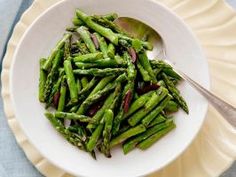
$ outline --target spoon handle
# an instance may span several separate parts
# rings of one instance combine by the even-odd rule
[[[201,95],[205,97],[218,112],[232,125],[235,127],[236,127],[236,108],[224,101],[209,91],[204,88],[181,71],[177,70],[177,71],[182,77],[184,79],[192,86],[198,90]]]

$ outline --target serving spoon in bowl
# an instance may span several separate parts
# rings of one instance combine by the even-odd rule
[[[159,34],[153,29],[151,27],[140,21],[132,18],[125,17],[121,17],[115,20],[116,24],[129,34],[140,39],[146,39],[151,43],[153,44],[153,50],[148,52],[147,54],[149,58],[157,58],[155,57],[161,58],[167,63],[172,66],[175,71],[187,82],[201,94],[219,113],[235,128],[236,126],[236,108],[224,101],[214,94],[206,89],[188,76],[183,72],[177,68],[174,64],[167,60],[165,52],[165,48],[163,40]]]

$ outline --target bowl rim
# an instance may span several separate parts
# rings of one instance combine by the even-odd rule
[[[155,0],[142,0],[144,1],[148,1],[157,5],[166,11],[170,14],[188,31],[195,43],[199,50],[203,60],[205,61],[206,68],[205,69],[207,74],[205,79],[206,81],[204,87],[209,90],[210,88],[210,83],[209,66],[206,57],[198,39],[189,26],[185,23],[183,19],[179,17],[176,13],[166,6],[160,2]],[[13,88],[13,69],[12,69],[14,65],[22,42],[27,35],[28,33],[35,24],[41,18],[50,11],[60,5],[64,3],[68,0],[62,0],[52,5],[36,17],[33,21],[28,27],[25,31],[20,40],[14,52],[13,58],[10,67],[10,75],[9,80],[10,80],[9,84],[10,88],[10,100],[14,100],[12,92]],[[200,131],[206,119],[206,117],[209,105],[207,101],[206,100],[206,105],[204,109],[203,107],[202,114],[202,120],[198,129],[193,137],[181,151],[163,165],[159,165],[161,166],[143,174],[144,176],[158,171],[162,169],[168,165],[173,161],[183,154],[192,143],[193,142]],[[83,174],[76,174],[72,171],[68,169],[65,169],[61,164],[56,162],[51,159],[39,148],[37,146],[31,139],[26,132],[25,127],[22,122],[19,121],[20,126],[28,140],[37,150],[41,155],[51,163],[56,166],[68,173],[76,176],[78,175],[82,175],[83,177]],[[13,101],[12,102],[14,113],[15,113],[15,102]],[[15,114],[15,116],[17,120],[17,115]]]

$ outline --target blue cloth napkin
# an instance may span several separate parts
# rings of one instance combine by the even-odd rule
[[[42,177],[42,176],[29,161],[28,161],[23,152],[16,142],[13,134],[9,128],[4,114],[3,109],[2,99],[0,99],[0,177]],[[0,56],[1,62],[5,53],[6,47],[7,42],[11,35],[15,25],[18,21],[21,15],[31,4],[34,0],[0,0],[0,13],[1,11],[0,20]],[[1,83],[0,86],[1,88]]]
[[[16,142],[14,136],[8,126],[5,116],[3,112],[3,107],[2,100],[0,97],[0,177],[42,177],[42,176],[29,161],[28,161],[23,152]],[[15,25],[18,21],[21,15],[31,4],[34,0],[0,0],[0,13],[1,11],[0,20],[0,70],[1,68],[1,62],[3,57],[5,53],[6,47],[7,42],[11,35]],[[236,177],[236,163],[227,172],[222,175],[222,177]],[[236,0],[228,0],[229,3],[235,7],[236,7]],[[1,89],[1,83],[0,86]]]

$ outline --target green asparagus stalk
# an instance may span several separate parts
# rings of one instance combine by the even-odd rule
[[[82,88],[84,88],[88,85],[88,81],[87,76],[86,78],[85,76],[81,78],[81,82]]]
[[[154,120],[156,116],[160,113],[161,113],[161,112],[167,105],[171,98],[171,96],[166,96],[168,97],[164,98],[164,100],[153,110],[144,118],[142,120],[142,124],[146,126],[147,128],[148,126],[152,120]]]
[[[89,94],[89,93],[93,87],[97,84],[98,80],[98,79],[94,77],[79,93],[78,92],[79,98],[80,101],[86,99],[86,98]]]
[[[170,100],[172,101],[169,101],[164,109],[166,112],[170,113],[177,112],[179,108],[178,104],[174,101]]]
[[[76,103],[78,100],[78,90],[77,86],[73,72],[71,62],[70,60],[65,60],[64,63],[64,67],[66,75],[67,82],[69,89],[71,101],[72,103]]]
[[[102,15],[102,17],[110,21],[113,21],[118,18],[118,14],[116,13],[107,13],[109,14]]]
[[[91,152],[93,150],[94,150],[95,147],[97,142],[101,135],[103,130],[104,124],[99,124],[95,130],[92,134],[86,146],[88,151]]]
[[[119,95],[120,89],[119,83],[120,84],[119,82],[123,82],[125,79],[123,80],[119,79],[123,76],[119,76],[115,81],[114,83],[110,83],[105,86],[103,90],[99,90],[99,91],[95,93],[90,96],[87,97],[83,103],[82,103],[77,112],[77,114],[83,114],[87,111],[88,107],[97,102],[104,96],[108,94],[110,92],[117,87],[119,88],[119,89],[116,89],[114,93],[114,97],[113,104],[117,103],[116,102],[117,97],[118,93]],[[96,89],[98,89],[97,87]]]
[[[76,44],[79,49],[80,52],[79,55],[81,54],[85,55],[83,54],[89,54],[90,53],[88,48],[84,42],[78,41],[77,40]]]
[[[140,124],[141,125],[137,125],[136,127],[131,128],[125,132],[119,135],[113,139],[111,140],[110,147],[114,147],[114,146],[119,144],[123,142],[129,138],[145,131],[146,131],[146,129],[144,125]]]
[[[119,75],[125,72],[127,70],[123,68],[109,68],[101,69],[93,68],[91,69],[85,69],[87,70],[80,69],[76,69],[73,71],[75,74],[84,75],[90,75],[100,77],[104,77],[114,75],[112,76],[117,75]]]
[[[52,126],[63,136],[67,139],[67,141],[76,146],[80,149],[86,151],[86,148],[84,142],[82,140],[66,129],[65,128],[59,120],[52,114],[48,112],[46,112],[45,115],[51,123]]]
[[[82,84],[80,80],[81,79],[77,79],[77,88],[79,93],[82,89]]]
[[[84,22],[81,20],[76,17],[78,16],[76,16],[72,19],[72,23],[76,26],[79,26],[84,25]]]
[[[93,119],[95,123],[93,124],[89,123],[91,124],[88,124],[87,129],[91,130],[92,129],[96,128],[96,127],[99,123],[101,120],[105,110],[109,108],[109,107],[112,103],[114,98],[114,93],[113,93],[109,95],[106,99],[102,107],[97,112],[93,117]]]
[[[108,57],[113,58],[114,58],[115,54],[115,46],[111,43],[108,45],[107,52]]]
[[[127,34],[118,26],[113,22],[110,20],[105,18],[105,17],[95,15],[91,17],[92,20],[100,25],[110,29],[115,32],[122,34],[126,35],[124,34]]]
[[[66,83],[66,79],[64,76],[61,83],[60,94],[59,103],[58,104],[57,111],[64,111],[65,104],[66,98],[66,92],[67,88]]]
[[[76,62],[94,62],[94,61],[102,58],[103,56],[104,55],[100,52],[94,52],[96,53],[92,53],[76,56],[78,57],[73,58],[73,61]]]
[[[137,61],[137,67],[144,81],[147,82],[151,81],[151,78],[149,74],[143,67],[139,61]]]
[[[148,126],[148,127],[152,127],[153,126],[161,123],[167,120],[167,118],[166,118],[161,114],[159,114]]]
[[[171,124],[167,127],[168,128],[163,129],[160,131],[151,136],[137,145],[137,147],[141,149],[141,150],[145,150],[151,146],[157,141],[165,135],[176,127],[177,126],[173,123]]]
[[[45,102],[44,95],[44,90],[45,84],[47,77],[46,73],[45,72],[42,68],[46,60],[47,59],[41,58],[40,61],[40,69],[39,84],[39,90],[38,97],[40,102]]]
[[[184,111],[188,114],[189,112],[187,104],[184,99],[179,93],[179,92],[172,82],[169,80],[168,76],[164,73],[162,73],[162,77],[167,87],[171,94],[174,98],[175,100]]]
[[[89,95],[88,97],[92,96],[93,95],[104,88],[109,82],[111,82],[114,77],[115,76],[109,76],[105,77],[99,81],[99,82],[92,91]]]
[[[107,59],[103,59],[97,60],[91,63],[76,62],[75,64],[77,68],[82,69],[100,68],[98,69],[102,68],[110,68],[125,67],[125,64],[124,63],[120,64],[116,62],[117,61],[109,58],[105,58]]]
[[[110,146],[111,134],[112,126],[114,115],[112,110],[110,109],[106,109],[108,110],[105,110],[103,118],[105,123],[104,129],[103,132],[103,144],[104,150],[103,150],[106,157],[111,157],[110,150]]]
[[[56,79],[56,78],[58,74],[58,68],[61,60],[63,56],[63,51],[59,50],[56,55],[51,69],[47,77],[47,78],[44,89],[44,100],[47,100],[52,90],[53,84]],[[45,61],[44,65],[44,67],[46,63]]]
[[[90,117],[82,115],[79,115],[75,113],[60,112],[56,112],[55,115],[56,118],[65,119],[69,119],[76,120],[82,122],[93,122],[93,121]]]
[[[70,37],[71,39],[71,34],[69,33],[67,34],[65,34],[62,39],[58,42],[56,46],[52,51],[50,55],[44,64],[42,68],[46,71],[49,71],[50,67],[51,68],[53,61],[55,57],[58,52],[58,50],[59,50],[64,46],[66,39],[67,41]]]
[[[150,61],[152,68],[161,69],[165,74],[174,78],[178,80],[181,80],[181,76],[176,72],[173,69],[170,65],[166,63],[162,60],[155,60],[157,59],[153,60]]]
[[[48,108],[50,106],[54,99],[54,96],[59,93],[59,91],[62,79],[63,79],[64,71],[65,70],[60,70],[59,72],[59,76],[55,84],[53,85],[52,90],[48,98],[47,99],[46,101],[45,99],[46,104],[46,108]],[[53,106],[57,107],[57,105],[55,105]]]
[[[143,106],[145,107],[141,109],[132,115],[128,120],[129,124],[132,126],[134,126],[142,120],[152,109],[156,107],[161,100],[168,94],[168,90],[164,88],[159,88],[156,94],[155,92],[154,92],[151,97],[149,101]]]
[[[82,26],[78,28],[76,29],[78,30],[76,30],[79,34],[81,38],[82,38],[90,52],[93,53],[97,52],[96,51],[96,49],[92,40],[90,36],[90,35],[89,31],[84,27]]]
[[[136,147],[139,142],[140,144],[140,142],[145,140],[154,134],[168,127],[172,123],[173,125],[173,122],[170,123],[170,121],[165,121],[167,122],[164,122],[160,124],[154,126],[148,129],[144,132],[138,135],[127,140],[123,145],[123,150],[124,154],[126,154],[132,150]]]
[[[126,113],[125,114],[123,118],[124,118],[124,119],[128,117],[136,111],[145,105],[145,104],[150,98],[150,97],[154,92],[155,91],[151,91],[141,96],[131,104],[131,105],[128,112]]]
[[[102,37],[101,36],[99,33],[94,33],[94,34],[98,40],[99,46],[100,49],[103,54],[103,57],[106,58],[108,57],[107,50],[108,50],[107,46],[108,47],[106,42],[104,38]]]
[[[81,11],[80,10],[76,10],[76,14],[78,18],[82,20],[87,26],[103,36],[112,42],[113,44],[117,45],[118,43],[118,38],[117,34],[114,33],[111,29],[107,28],[104,27],[98,24],[93,21],[92,21],[91,17],[87,15]]]
[[[118,55],[115,55],[114,59],[118,64],[122,66],[126,66],[126,63],[123,58]]]
[[[147,56],[145,52],[140,53],[138,55],[138,59],[140,63],[143,67],[148,73],[151,78],[151,80],[153,83],[157,83],[157,80],[152,68]]]
[[[120,103],[120,107],[118,112],[114,119],[114,121],[112,131],[112,135],[116,135],[118,132],[120,128],[121,121],[123,120],[124,112],[124,101],[123,101],[130,87],[129,84],[125,84],[127,85],[125,86],[122,92],[121,99],[122,100],[118,100]]]
[[[99,91],[95,94],[90,96],[91,97],[87,97],[87,99],[82,103],[77,112],[77,114],[83,114],[87,111],[88,107],[94,103],[95,103],[101,99],[101,97],[102,97],[106,95],[114,89],[116,85],[112,84],[108,84],[104,89]]]

